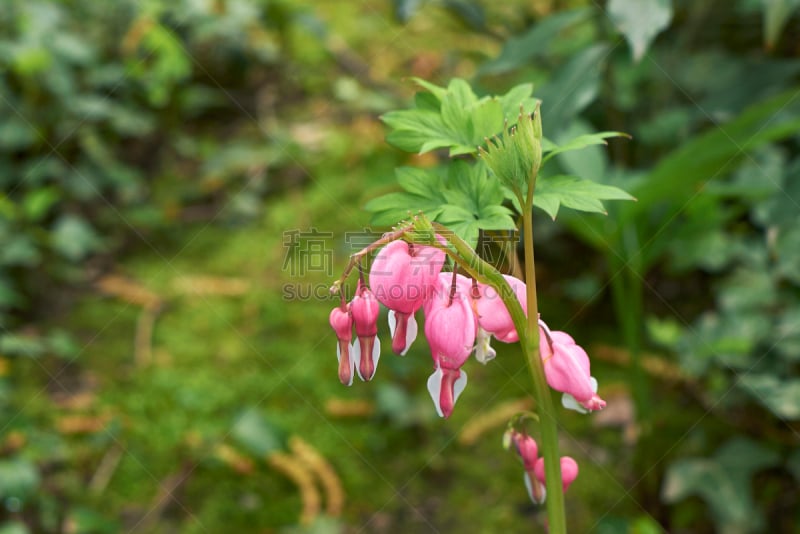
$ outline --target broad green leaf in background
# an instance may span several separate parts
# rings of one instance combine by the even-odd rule
[[[790,455],[787,461],[787,467],[792,474],[799,483],[800,481],[800,449],[795,449]]]
[[[107,517],[99,510],[94,510],[88,507],[78,506],[69,511],[65,520],[76,532],[82,532],[96,534],[111,534],[119,532],[123,526],[115,519],[111,519]]]
[[[262,458],[272,452],[285,448],[285,437],[282,431],[269,422],[256,408],[246,408],[236,419],[231,429],[231,436],[236,442],[250,453]]]
[[[734,168],[734,164],[748,153],[772,141],[786,138],[800,131],[800,100],[793,89],[754,104],[732,121],[691,138],[660,159],[653,169],[641,176],[629,190],[639,202],[622,204],[615,208],[615,217],[604,227],[582,228],[587,222],[577,219],[570,221],[577,234],[599,248],[605,248],[616,241],[624,228],[633,228],[639,235],[638,242],[651,244],[647,250],[636,249],[641,256],[642,267],[646,268],[660,257],[656,252],[664,249],[659,246],[659,241],[669,240],[669,232],[663,232],[663,221],[673,220],[677,213],[686,209],[687,202],[695,199],[700,185],[722,179]],[[657,220],[651,220],[650,215],[657,204],[663,210]],[[783,200],[783,205],[791,205],[796,199]],[[620,243],[615,248],[621,252],[624,248]],[[659,240],[650,239],[658,234]],[[793,187],[789,179],[787,188]]]
[[[766,374],[746,373],[738,381],[738,386],[746,391],[778,417],[785,420],[800,420],[800,379],[796,378],[784,380],[772,374]]]
[[[700,496],[708,505],[711,510],[712,516],[720,532],[733,533],[742,533],[751,532],[763,525],[763,518],[753,501],[750,480],[755,473],[778,463],[780,459],[776,453],[747,438],[737,437],[730,440],[718,450],[712,458],[689,458],[678,460],[669,466],[662,489],[662,499],[667,503],[675,503],[692,495]]]
[[[417,11],[423,3],[423,0],[393,0],[394,9],[396,18],[401,22],[405,23],[408,22]]]
[[[45,217],[49,211],[60,199],[60,192],[54,187],[43,187],[41,188],[32,190],[26,194],[22,203],[22,210],[28,220],[35,221],[39,221]]]
[[[571,57],[566,63],[553,73],[552,78],[537,90],[537,96],[542,102],[542,117],[545,133],[552,138],[557,138],[559,133],[582,111],[596,99],[599,93],[600,84],[606,60],[609,54],[609,45],[602,43],[587,48]]]
[[[29,534],[30,532],[24,523],[18,522],[13,522],[3,523],[0,527],[0,534]]]
[[[54,225],[51,235],[51,247],[68,259],[75,261],[82,259],[91,253],[99,250],[102,246],[102,240],[89,223],[79,216],[69,214],[61,217]]]
[[[672,19],[673,13],[671,0],[609,0],[607,7],[608,14],[617,29],[624,35],[630,46],[633,60],[637,62],[641,60],[654,38],[668,26]]]
[[[484,9],[481,4],[472,0],[442,0],[442,5],[450,11],[469,28],[475,31],[484,31],[486,28],[486,15]]]
[[[792,15],[795,10],[800,7],[800,0],[762,0],[764,5],[764,40],[768,48],[773,48],[777,42],[786,23]]]
[[[558,13],[539,20],[525,32],[507,39],[498,57],[483,64],[478,71],[478,75],[494,75],[503,73],[523,66],[534,58],[540,57],[549,52],[556,37],[570,27],[589,18],[593,10],[582,8]]]
[[[35,465],[30,461],[18,457],[0,460],[0,499],[6,500],[12,498],[23,500],[23,501],[34,494],[40,483],[40,477]]]
[[[600,184],[569,175],[559,175],[550,177],[541,177],[537,179],[533,205],[545,211],[552,219],[556,218],[560,206],[586,212],[607,213],[601,201],[606,200],[636,200],[631,195],[616,187]]]

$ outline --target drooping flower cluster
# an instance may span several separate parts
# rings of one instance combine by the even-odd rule
[[[511,439],[523,463],[524,471],[524,480],[530,499],[536,504],[543,504],[546,498],[545,483],[545,471],[544,458],[539,456],[537,443],[532,437],[524,433],[515,431],[511,434]],[[562,456],[560,460],[561,474],[563,491],[566,492],[570,484],[577,478],[578,472],[577,462],[569,456]]]
[[[373,260],[367,283],[362,276],[351,303],[343,302],[331,312],[330,323],[338,338],[339,379],[344,385],[351,385],[354,369],[362,380],[372,380],[380,355],[380,342],[377,336],[378,302],[389,308],[388,320],[392,338],[392,351],[404,356],[419,333],[415,314],[421,307],[424,312],[424,332],[430,347],[434,370],[426,384],[439,416],[449,417],[467,382],[467,376],[462,367],[474,351],[477,360],[485,364],[497,355],[490,345],[491,337],[505,343],[517,342],[519,337],[509,312],[495,288],[475,281],[455,272],[442,272],[446,255],[440,248],[409,243],[397,238],[383,247]],[[583,412],[601,409],[606,403],[596,395],[597,382],[590,374],[589,360],[585,352],[564,332],[552,331],[540,320],[540,349],[548,384],[554,389],[564,393],[563,405]],[[520,280],[508,275],[504,276],[527,315],[526,285]],[[440,235],[436,238],[444,247],[447,243]],[[353,327],[358,340],[352,340]]]
[[[359,281],[355,295],[351,302],[333,309],[330,314],[329,321],[337,336],[338,341],[337,350],[337,356],[339,363],[339,377],[341,382],[348,386],[352,384],[354,369],[362,380],[371,380],[374,375],[380,355],[380,340],[377,336],[377,324],[379,313],[379,304],[371,290]],[[358,339],[351,344],[353,326]]]

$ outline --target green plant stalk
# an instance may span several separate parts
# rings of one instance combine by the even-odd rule
[[[547,494],[547,510],[549,530],[552,534],[566,533],[565,509],[558,447],[557,422],[551,394],[547,383],[539,349],[538,302],[536,284],[533,238],[533,195],[537,173],[534,171],[528,186],[528,192],[523,212],[523,241],[525,260],[525,276],[527,299],[527,319],[525,340],[522,346],[534,387],[534,391],[541,435],[541,441],[545,465],[545,483]]]
[[[566,525],[555,412],[550,391],[546,381],[543,364],[539,352],[538,304],[536,295],[535,272],[533,258],[532,217],[531,202],[523,217],[527,303],[528,313],[527,317],[509,284],[498,270],[480,258],[469,245],[445,227],[434,222],[432,226],[454,247],[455,251],[442,246],[437,242],[424,243],[442,249],[476,280],[492,286],[505,303],[519,336],[520,347],[532,378],[541,434],[541,442],[545,463],[548,524],[550,534],[566,534]]]
[[[618,270],[622,268],[622,273],[612,279],[611,283],[614,308],[617,319],[622,328],[624,341],[630,356],[630,367],[628,378],[632,393],[636,410],[636,418],[641,430],[646,434],[651,415],[649,380],[643,368],[641,360],[641,322],[643,314],[643,298],[642,283],[635,265],[629,261],[623,264],[617,256],[610,252],[608,256],[608,263]]]

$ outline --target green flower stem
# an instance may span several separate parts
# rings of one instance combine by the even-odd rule
[[[413,221],[404,223],[389,233],[384,234],[381,238],[372,243],[358,252],[351,255],[348,263],[339,279],[334,282],[330,289],[331,294],[335,295],[340,292],[342,285],[349,275],[354,267],[361,262],[362,258],[372,251],[401,237],[413,229]]]
[[[611,284],[615,315],[622,328],[624,340],[629,352],[630,358],[629,380],[633,395],[637,421],[643,434],[648,434],[652,411],[649,379],[642,366],[641,347],[643,307],[643,282],[640,274],[642,270],[635,233],[631,231],[624,234],[622,242],[623,259],[613,252],[607,252],[608,263],[620,274],[611,279]]]
[[[566,532],[566,526],[555,413],[550,392],[545,378],[543,365],[539,353],[538,307],[537,303],[533,254],[532,227],[532,211],[529,206],[523,216],[523,225],[526,263],[525,267],[528,308],[527,317],[509,284],[499,271],[479,257],[469,245],[445,227],[433,222],[433,227],[454,247],[454,251],[433,242],[423,243],[439,247],[454,259],[466,271],[477,280],[493,287],[504,302],[509,312],[519,336],[521,349],[526,360],[534,385],[534,394],[541,432],[541,440],[546,472],[547,503],[549,530],[552,534],[561,534]]]
[[[550,391],[546,381],[543,364],[541,360],[539,349],[538,305],[536,287],[533,241],[532,206],[532,195],[530,195],[523,216],[523,231],[528,315],[525,339],[520,338],[534,386],[534,391],[541,435],[541,445],[540,449],[543,453],[545,464],[547,498],[546,502],[550,534],[566,533],[565,511],[557,433],[556,415]],[[521,331],[515,320],[518,332]]]

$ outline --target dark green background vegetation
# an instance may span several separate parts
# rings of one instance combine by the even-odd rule
[[[336,380],[335,338],[326,321],[334,300],[303,298],[311,288],[328,286],[352,250],[344,234],[369,227],[368,200],[396,190],[396,165],[433,166],[445,154],[407,155],[387,145],[379,114],[407,107],[416,88],[407,78],[416,75],[441,85],[459,75],[483,93],[504,93],[519,83],[532,83],[542,106],[545,136],[557,142],[583,132],[622,130],[634,138],[557,156],[560,171],[629,190],[639,202],[608,204],[608,216],[561,211],[555,224],[542,214],[536,235],[541,311],[552,328],[568,330],[588,351],[609,408],[593,417],[562,413],[562,450],[578,460],[582,473],[567,494],[568,519],[574,532],[791,532],[800,519],[800,87],[800,3],[792,0],[557,1],[375,0],[328,2],[276,0],[60,0],[5,0],[0,18],[0,533],[51,532],[496,532],[541,529],[544,514],[528,502],[517,457],[501,448],[502,416],[474,440],[464,439],[476,424],[528,395],[525,365],[514,347],[498,347],[498,358],[486,367],[469,362],[470,384],[449,421],[437,418],[424,386],[431,362],[422,338],[403,360],[384,353],[374,382],[345,388]],[[301,491],[268,459],[287,451],[294,435],[315,447],[341,479],[345,501],[341,512],[300,525]],[[304,269],[302,252],[316,245],[312,229],[325,233],[322,269]]]

